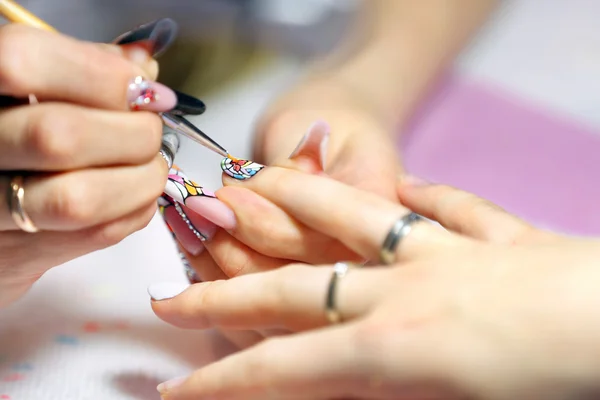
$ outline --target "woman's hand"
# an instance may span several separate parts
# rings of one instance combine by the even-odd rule
[[[170,89],[146,79],[150,91],[132,81],[135,77],[155,78],[156,64],[147,56],[140,58],[134,44],[122,47],[84,42],[16,24],[0,26],[0,92],[3,96],[0,112],[0,268],[0,306],[6,305],[24,293],[46,270],[83,254],[115,244],[131,233],[144,227],[155,213],[156,199],[163,190],[167,172],[166,164],[158,154],[162,133],[161,121],[154,112],[170,110],[175,104],[175,95]],[[17,210],[18,204],[9,204],[9,197],[18,193],[9,185],[15,176],[24,176],[22,210]],[[39,232],[27,233],[20,230],[14,217],[29,215]],[[140,112],[131,112],[134,101],[153,91],[157,94],[139,107]],[[26,104],[30,93],[37,97],[39,104]]]
[[[596,311],[600,305],[597,293],[599,243],[542,233],[480,199],[443,186],[416,187],[406,181],[400,186],[401,197],[415,199],[429,191],[432,201],[423,203],[422,214],[436,213],[447,227],[459,227],[466,235],[443,231],[423,222],[416,225],[397,250],[400,263],[393,266],[352,269],[337,284],[336,304],[344,323],[330,326],[325,313],[325,300],[332,269],[295,265],[227,280],[193,285],[182,293],[158,291],[161,287],[149,288],[155,299],[151,305],[159,317],[176,326],[197,329],[217,328],[230,329],[277,330],[289,334],[268,340],[203,368],[188,377],[158,386],[164,399],[175,400],[198,398],[257,399],[267,397],[281,399],[309,398],[448,399],[466,398],[507,399],[546,399],[587,398],[597,392],[598,368],[597,339],[600,329]],[[307,196],[285,197],[285,189],[278,188],[272,197],[280,207],[307,225],[317,225],[330,218],[341,228],[338,232],[340,241],[354,247],[360,254],[377,254],[381,240],[398,211],[353,195],[340,204],[325,192],[311,198]],[[340,218],[352,209],[357,219]],[[338,195],[352,195],[352,187]],[[308,175],[307,181],[321,178]],[[323,208],[331,211],[323,216]]]

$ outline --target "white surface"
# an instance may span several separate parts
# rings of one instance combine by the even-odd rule
[[[0,396],[5,393],[15,400],[126,399],[157,399],[154,388],[159,381],[182,375],[227,351],[222,343],[217,346],[210,335],[173,329],[158,320],[150,311],[147,285],[157,282],[185,281],[172,241],[158,218],[146,229],[117,246],[79,259],[48,273],[21,302],[0,313]],[[600,74],[599,29],[594,17],[600,14],[600,2],[593,0],[521,0],[512,10],[500,15],[476,46],[461,59],[461,68],[468,73],[488,80],[599,128]],[[249,136],[255,119],[271,96],[299,72],[297,65],[283,61],[270,70],[259,74],[207,101],[210,111],[196,121],[205,130],[215,136],[235,154],[249,155]],[[219,185],[218,157],[192,144],[181,151],[178,161],[191,177],[214,189]],[[100,331],[95,333],[81,332],[85,321],[100,322]],[[2,381],[14,373],[21,373],[24,379],[14,382]],[[69,343],[69,337],[77,337],[77,343]]]

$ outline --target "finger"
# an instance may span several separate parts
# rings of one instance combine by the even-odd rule
[[[30,94],[35,94],[40,101],[64,101],[97,108],[116,110],[129,110],[132,102],[142,95],[142,88],[133,82],[134,77],[146,75],[144,70],[124,57],[110,52],[96,44],[79,41],[63,35],[43,31],[18,24],[8,24],[0,28],[0,93],[20,97],[26,97]],[[150,81],[151,89],[158,94],[144,109],[154,111],[166,111],[172,109],[176,103],[175,94],[165,86]]]
[[[317,174],[325,171],[330,132],[330,128],[325,122],[319,121],[312,125],[303,137],[296,148],[287,160],[283,160],[275,165],[280,167],[293,169],[307,173]]]
[[[42,230],[69,231],[85,229],[120,218],[137,210],[145,205],[155,201],[162,191],[167,174],[163,158],[157,155],[150,163],[144,165],[86,170],[43,176],[33,176],[26,178],[23,187],[25,192],[23,207],[35,224]],[[1,196],[0,201],[0,230],[12,230],[17,229],[9,213],[6,196]],[[7,194],[8,178],[0,176],[0,191]]]
[[[323,176],[311,175],[276,167],[269,167],[264,169],[251,179],[242,182],[232,179],[225,180],[227,185],[247,188],[272,202],[303,224],[330,237],[335,237],[347,247],[355,251],[366,259],[377,259],[381,245],[396,220],[409,212],[406,208],[372,193],[366,192]],[[431,254],[431,245],[452,244],[456,239],[449,234],[426,223],[416,223],[410,233],[398,249],[400,257],[409,257],[413,254]],[[233,189],[224,188],[219,191],[221,197],[225,191]]]
[[[322,268],[294,265],[267,272],[246,275],[222,281],[195,284],[175,297],[152,302],[153,309],[159,317],[169,323],[182,328],[195,329],[221,328],[228,329],[261,329],[282,328],[297,331],[323,326],[328,324],[324,308],[327,290],[332,274],[331,268]],[[345,320],[350,320],[367,314],[372,306],[380,297],[389,280],[389,269],[371,268],[367,270],[352,269],[340,282],[337,288],[336,301],[339,306],[339,311]],[[161,284],[150,288],[150,293],[162,293]],[[154,296],[157,300],[163,296]]]
[[[162,132],[162,123],[156,115],[149,113],[112,112],[65,104],[55,103],[21,107],[0,111],[0,170],[45,170],[50,171],[76,169],[86,167],[148,163],[155,157],[160,147]]]
[[[237,239],[257,252],[270,257],[292,260],[312,264],[333,263],[339,260],[348,260],[357,261],[361,260],[360,256],[346,247],[334,237],[330,237],[312,229],[290,217],[286,212],[272,202],[252,191],[244,188],[229,188],[217,192],[218,198],[229,206],[234,212],[238,222],[235,228],[230,233]],[[276,240],[265,240],[266,237],[277,238]]]
[[[281,338],[269,339],[256,346],[223,359],[201,369],[182,381],[178,380],[159,385],[158,389],[165,400],[187,400],[202,398],[221,398],[247,400],[271,398],[284,399],[316,399],[320,400],[359,396],[364,393],[364,380],[360,375],[363,368],[353,345],[356,329],[351,325],[344,325]]]
[[[398,187],[398,194],[402,203],[416,212],[439,223],[447,229],[475,238],[496,242],[509,243],[514,241],[533,229],[530,225],[515,216],[510,214],[495,204],[468,192],[444,185],[438,185],[418,184],[414,178],[400,180]]]
[[[11,276],[15,279],[27,279],[31,284],[50,268],[59,265],[83,255],[115,245],[130,235],[146,227],[156,212],[156,207],[154,201],[130,214],[116,220],[101,225],[78,231],[62,232],[41,232],[33,234],[19,231],[10,231],[0,232],[0,253],[5,260],[11,260],[10,267],[12,271],[0,271],[3,276]]]

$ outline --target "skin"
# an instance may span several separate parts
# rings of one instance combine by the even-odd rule
[[[33,234],[18,231],[8,211],[6,196],[0,196],[0,306],[8,305],[22,295],[48,269],[90,252],[114,245],[129,235],[145,227],[155,213],[155,201],[163,190],[167,172],[166,165],[158,154],[162,132],[160,119],[154,114],[145,112],[132,113],[127,108],[126,91],[129,80],[140,75],[152,80],[157,75],[157,63],[147,58],[141,59],[135,46],[120,47],[87,43],[63,36],[15,24],[0,26],[0,94],[22,97],[34,92],[40,104],[0,109],[0,171],[0,193],[7,193],[10,173],[17,170],[40,171],[35,176],[27,179],[27,211],[43,231]]]
[[[420,222],[397,250],[397,265],[354,269],[339,283],[338,302],[344,322],[330,327],[323,312],[323,298],[331,273],[331,265],[311,266],[300,263],[217,281],[195,284],[174,298],[151,303],[158,317],[176,326],[189,329],[249,330],[264,333],[251,347],[202,368],[184,379],[158,386],[164,399],[327,399],[331,398],[388,399],[448,399],[481,398],[496,400],[592,398],[597,391],[599,319],[595,316],[600,301],[597,295],[598,263],[600,240],[572,238],[538,230],[487,201],[450,187],[418,183],[412,178],[405,178],[395,186],[403,203],[429,217],[436,217],[447,231]],[[283,168],[272,168],[251,188],[296,221],[327,236],[333,236],[363,256],[375,256],[391,217],[405,210],[393,202],[324,177]],[[300,184],[316,196],[289,195]],[[354,210],[360,219],[343,218],[347,210]],[[346,199],[342,205],[329,195],[332,191]]]

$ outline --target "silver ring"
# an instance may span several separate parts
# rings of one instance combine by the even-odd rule
[[[339,262],[334,265],[332,275],[330,279],[326,296],[325,309],[327,320],[332,324],[340,323],[342,321],[342,317],[337,307],[337,289],[338,283],[348,272],[351,266],[351,264],[344,262]]]
[[[380,262],[385,265],[389,265],[395,263],[397,259],[396,251],[401,242],[410,232],[414,223],[423,220],[423,217],[418,214],[411,212],[396,221],[385,238],[380,251]]]
[[[8,204],[11,215],[18,228],[29,233],[34,233],[40,231],[35,225],[24,209],[24,196],[25,192],[24,187],[24,180],[23,176],[17,175],[10,180],[8,191]]]

